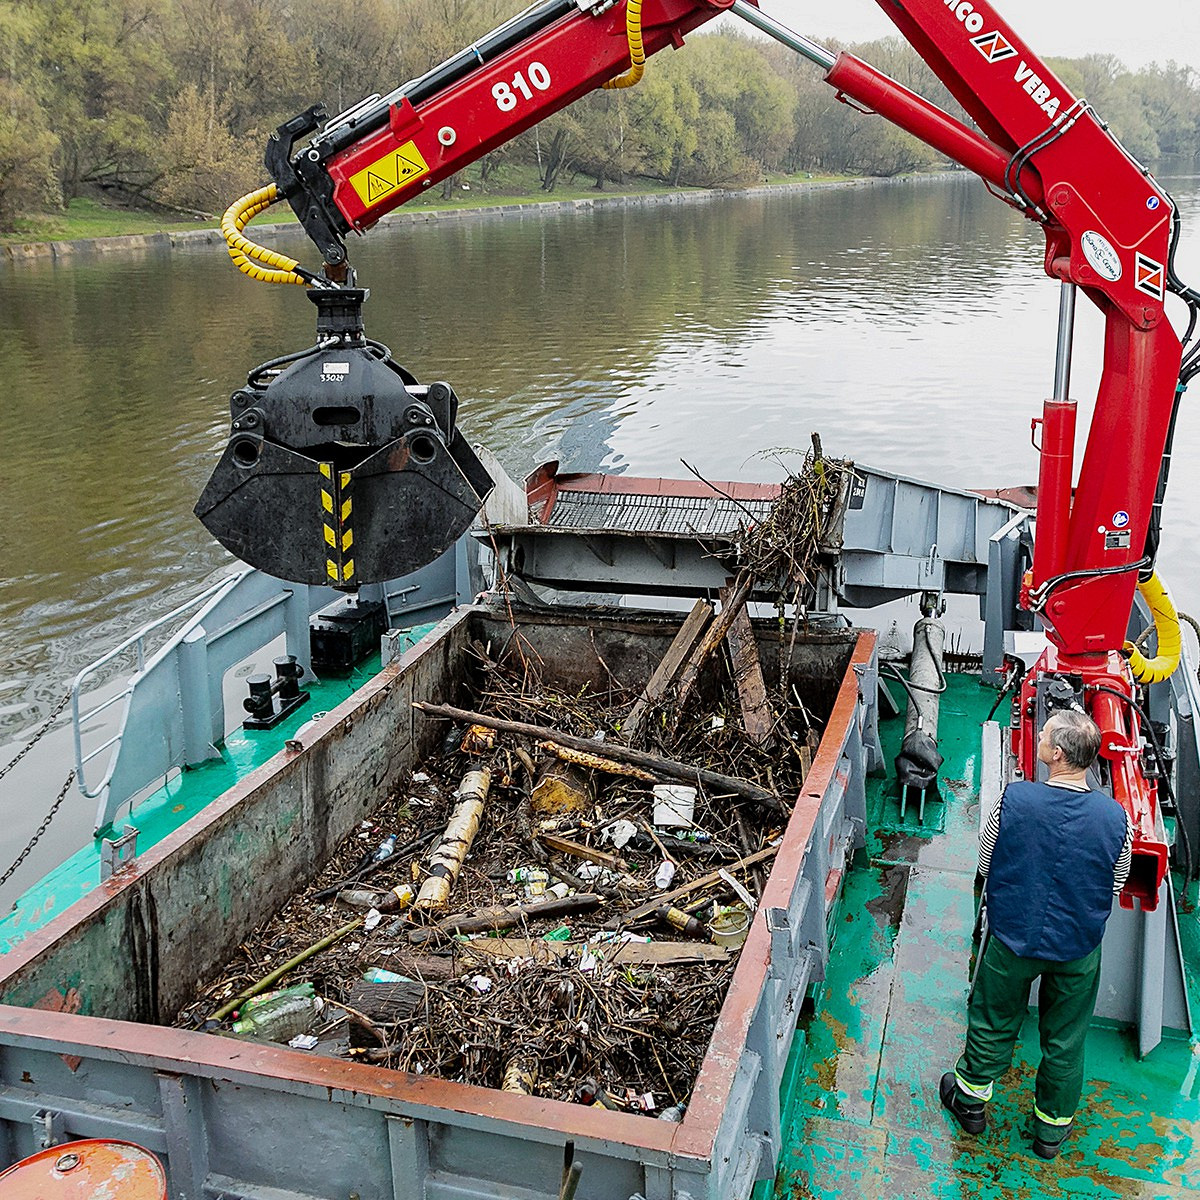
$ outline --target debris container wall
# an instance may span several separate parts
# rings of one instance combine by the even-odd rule
[[[568,1154],[586,1164],[578,1200],[623,1200],[637,1192],[653,1200],[746,1200],[755,1180],[771,1175],[779,1151],[778,1091],[804,989],[823,974],[828,947],[826,928],[848,855],[861,833],[862,775],[869,757],[863,740],[873,729],[875,638],[851,632],[792,643],[770,630],[759,634],[768,679],[786,654],[790,681],[811,683],[831,674],[832,712],[738,964],[687,1114],[679,1125],[395,1072],[161,1026],[252,929],[291,897],[386,790],[441,742],[445,725],[415,715],[412,699],[463,702],[472,639],[493,647],[517,636],[563,689],[611,673],[626,687],[644,682],[678,628],[678,618],[520,613],[515,633],[507,614],[465,609],[325,718],[299,751],[285,752],[11,953],[0,970],[0,1163],[10,1163],[40,1148],[37,1138],[126,1137],[165,1158],[173,1197],[189,1200],[275,1188],[281,1196],[340,1199],[354,1189],[363,1200],[434,1200],[511,1195],[553,1199]]]

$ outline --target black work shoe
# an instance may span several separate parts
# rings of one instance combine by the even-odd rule
[[[986,1119],[983,1102],[966,1098],[957,1085],[954,1072],[946,1072],[940,1080],[939,1092],[942,1105],[948,1110],[965,1132],[975,1135],[982,1133],[986,1127]]]
[[[1062,1147],[1073,1130],[1073,1121],[1065,1126],[1055,1127],[1047,1126],[1035,1120],[1033,1128],[1033,1152],[1045,1160],[1051,1160],[1057,1157]],[[1042,1129],[1052,1129],[1060,1135],[1053,1140],[1045,1140],[1039,1135]]]

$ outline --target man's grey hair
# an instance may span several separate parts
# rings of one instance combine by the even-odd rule
[[[1068,764],[1076,770],[1087,770],[1095,760],[1101,744],[1101,732],[1096,723],[1086,714],[1073,710],[1061,710],[1054,712],[1046,724],[1051,744],[1061,749]]]

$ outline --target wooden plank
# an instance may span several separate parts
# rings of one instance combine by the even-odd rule
[[[538,839],[546,848],[552,852],[586,860],[615,872],[624,872],[629,870],[629,864],[622,858],[607,852],[592,848],[577,842],[551,834],[539,834]]]
[[[776,854],[778,848],[772,846],[759,851],[725,867],[702,876],[671,891],[659,894],[653,899],[610,919],[605,924],[605,929],[615,929],[623,925],[649,915],[658,907],[671,904],[676,900],[693,892],[722,881],[720,873],[722,869],[733,872],[751,867],[758,863],[767,861]]]
[[[661,700],[688,658],[713,615],[712,604],[700,598],[696,602],[649,681],[645,689],[622,724],[621,733],[630,741],[635,740],[652,705]]]
[[[757,745],[763,746],[771,739],[774,723],[774,717],[767,699],[766,688],[755,636],[746,607],[743,605],[736,610],[726,636],[738,691],[744,730],[748,738]],[[719,592],[723,607],[729,606],[733,598],[729,587],[722,587]]]
[[[502,938],[478,938],[463,946],[463,952],[501,958],[530,957],[536,960],[559,959],[578,954],[585,946],[605,961],[647,966],[689,962],[723,962],[729,957],[727,948],[704,942],[658,941],[648,943],[632,942],[609,942],[595,943],[546,941],[542,939]]]
[[[703,665],[721,643],[738,612],[743,609],[752,591],[755,578],[747,572],[742,572],[735,583],[721,590],[729,596],[727,602],[723,603],[721,612],[711,624],[697,645],[680,673],[676,700],[675,717],[677,722],[683,712],[688,698],[698,682]]]

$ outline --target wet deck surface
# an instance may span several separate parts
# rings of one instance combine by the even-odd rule
[[[937,1080],[957,1059],[964,1033],[973,907],[972,887],[978,818],[977,784],[979,728],[995,696],[972,679],[956,676],[942,702],[943,801],[928,804],[922,833],[911,808],[903,824],[891,780],[872,781],[872,836],[850,875],[833,925],[834,947],[828,977],[814,1013],[804,1019],[793,1055],[791,1096],[785,1096],[784,1148],[775,1193],[780,1198],[1007,1197],[1025,1198],[1144,1197],[1163,1200],[1200,1195],[1200,1045],[1173,1037],[1139,1062],[1130,1033],[1093,1026],[1086,1051],[1088,1077],[1074,1135],[1057,1161],[1047,1163],[1033,1155],[1027,1133],[1038,1053],[1035,1015],[1026,1019],[1011,1071],[997,1087],[986,1134],[976,1139],[963,1134],[939,1105]],[[1195,1013],[1200,944],[1194,885],[1181,919]],[[885,725],[885,747],[898,724]]]

